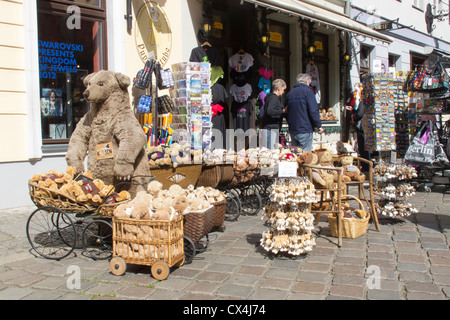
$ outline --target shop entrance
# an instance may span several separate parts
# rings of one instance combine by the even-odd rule
[[[256,40],[254,31],[255,29],[255,7],[247,3],[241,5],[239,1],[233,1],[217,0],[212,2],[212,15],[213,20],[211,44],[219,50],[224,75],[220,82],[226,89],[229,95],[228,108],[224,113],[227,128],[234,128],[233,117],[231,110],[233,99],[229,91],[234,83],[231,73],[232,69],[229,64],[229,59],[234,55],[238,53],[248,53],[253,57],[255,65],[257,63]],[[251,70],[247,76],[246,82],[253,85],[256,80],[255,75],[255,70]],[[254,127],[255,119],[255,113],[251,112],[249,121],[252,128]],[[257,90],[252,90],[254,95]]]
[[[272,65],[273,73],[274,71],[273,79],[282,79],[287,83],[287,88],[291,88],[290,83],[290,70],[289,66],[290,52],[290,44],[289,25],[287,24],[272,20],[269,20],[270,42],[270,54]]]
[[[329,81],[328,83],[329,75],[329,62],[328,39],[328,35],[320,33],[315,33],[315,45],[316,49],[315,54],[315,60],[314,62],[317,67],[319,71],[320,91],[321,97],[320,101],[319,108],[328,108],[330,104],[329,93]]]

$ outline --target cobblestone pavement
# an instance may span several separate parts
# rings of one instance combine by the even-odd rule
[[[371,223],[365,236],[355,239],[344,239],[342,247],[338,247],[336,238],[331,237],[326,217],[322,216],[315,230],[317,246],[309,254],[295,258],[268,255],[259,245],[261,235],[267,228],[261,219],[261,213],[256,216],[240,216],[237,222],[226,222],[226,231],[210,234],[210,244],[205,252],[197,254],[193,262],[173,270],[165,281],[157,281],[150,274],[150,267],[129,266],[125,275],[116,277],[109,272],[109,261],[95,261],[85,256],[81,250],[75,250],[72,255],[60,261],[47,260],[34,255],[27,240],[25,231],[27,218],[35,208],[27,207],[0,211],[0,299],[17,300],[57,300],[128,299],[217,300],[321,300],[325,299],[400,300],[448,300],[450,296],[450,194],[443,188],[435,187],[431,193],[419,192],[410,200],[419,209],[419,213],[406,218],[394,220],[380,217],[381,231],[377,232]],[[74,289],[73,266],[80,271],[80,286]]]

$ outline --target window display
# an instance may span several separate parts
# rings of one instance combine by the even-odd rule
[[[67,24],[68,14],[64,11],[49,11],[42,9],[38,14],[38,38],[41,116],[42,136],[44,144],[55,143],[67,143],[77,123],[89,109],[89,103],[83,98],[84,87],[82,80],[86,75],[104,68],[103,57],[103,38],[104,23],[101,18],[92,20],[83,19],[83,13],[80,18],[80,28],[69,28]],[[40,2],[39,7],[47,6],[47,2]],[[100,0],[96,5],[100,6]]]

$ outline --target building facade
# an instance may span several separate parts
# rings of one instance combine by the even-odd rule
[[[1,209],[31,204],[27,182],[32,175],[53,170],[61,172],[66,169],[65,157],[71,133],[89,106],[82,96],[84,89],[82,82],[84,75],[104,69],[122,73],[133,79],[148,57],[154,56],[164,68],[170,68],[172,64],[188,61],[193,49],[201,45],[198,31],[208,25],[212,29],[209,41],[220,53],[224,71],[223,83],[228,89],[231,84],[227,59],[241,49],[253,55],[256,67],[261,56],[268,55],[274,78],[283,78],[288,84],[288,90],[295,85],[297,73],[307,72],[307,65],[313,60],[320,80],[320,107],[332,110],[336,118],[325,122],[326,140],[340,140],[343,84],[343,75],[347,72],[342,57],[346,51],[345,34],[350,33],[363,37],[375,39],[387,48],[391,38],[349,18],[347,2],[340,0],[319,1],[231,0],[153,0],[80,0],[76,1],[54,0],[0,0],[0,49],[3,58],[0,63],[0,128],[2,136],[0,144],[0,173],[4,182],[0,188],[4,198],[0,205]],[[258,92],[259,74],[253,76],[254,93]],[[130,85],[129,91],[133,104],[139,96]],[[252,115],[252,124],[257,116],[255,111]],[[233,127],[232,122],[228,119],[229,128]],[[255,105],[258,97],[254,94]]]
[[[381,66],[386,70],[409,71],[422,64],[431,50],[435,48],[450,53],[450,28],[448,15],[449,9],[449,2],[445,0],[382,0],[372,3],[362,0],[351,0],[351,18],[368,26],[390,37],[393,41],[389,45],[358,36],[352,37],[352,63],[351,74],[353,83],[357,83],[361,72],[373,71],[375,61],[381,61]],[[441,21],[437,18],[433,19],[430,31],[427,25],[427,8],[430,4],[433,16],[440,16]]]

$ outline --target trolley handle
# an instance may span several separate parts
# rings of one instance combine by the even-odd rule
[[[143,185],[147,184],[152,181],[156,178],[156,176],[138,175],[134,176],[133,175],[129,181],[126,181],[120,182],[114,185],[114,188],[111,188],[104,198],[102,202],[97,209],[97,213],[100,210],[101,206],[105,204],[105,202],[109,197],[112,192],[116,190],[116,188],[122,185]],[[138,178],[141,177],[149,178],[146,182],[142,183],[138,183],[134,181],[133,182],[133,178]]]

